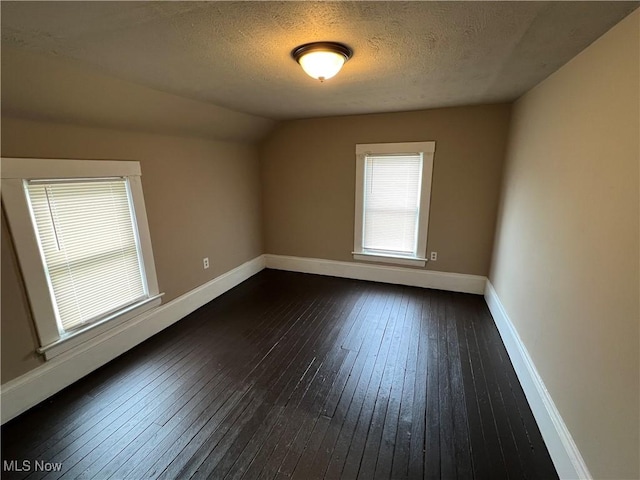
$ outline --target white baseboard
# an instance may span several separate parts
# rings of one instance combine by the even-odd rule
[[[261,255],[165,304],[141,314],[125,324],[113,328],[83,344],[48,361],[37,368],[0,386],[1,422],[4,423],[37,404],[174,323],[259,272],[265,268],[265,258]]]
[[[398,267],[310,258],[265,254],[266,268],[355,279],[436,289],[477,294],[483,294],[487,277],[481,276]]]
[[[574,441],[541,378],[527,350],[503,306],[492,284],[487,279],[485,294],[485,299],[502,339],[523,389],[558,474],[563,479],[592,479],[591,475]]]

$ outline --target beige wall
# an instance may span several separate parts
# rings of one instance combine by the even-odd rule
[[[495,224],[499,188],[510,113],[510,105],[488,105],[412,112],[336,117],[282,122],[261,147],[261,175],[263,190],[264,241],[266,253],[347,261],[352,261],[355,199],[355,144],[436,140],[436,148],[428,238],[428,251],[438,251],[438,262],[428,262],[427,269],[481,275],[488,275]]]
[[[30,319],[28,301],[21,280],[18,263],[3,211],[1,217],[1,247],[0,256],[1,268],[0,311],[1,319],[0,332],[1,365],[0,377],[3,383],[38,366],[43,360],[35,351],[37,344],[37,338],[33,324]]]
[[[639,289],[639,158],[639,85],[639,35],[640,13],[636,11],[552,76],[521,98],[514,107],[513,117],[492,270],[490,278],[586,462],[594,478],[639,479]]]
[[[165,293],[164,302],[169,301],[262,253],[259,173],[256,147],[233,143],[212,141],[195,138],[163,136],[2,118],[2,157],[19,157],[140,160],[142,169],[142,181],[160,290]],[[2,383],[25,373],[39,363],[33,353],[35,346],[25,301],[19,294],[22,288],[3,220],[2,245]],[[212,266],[206,272],[202,266],[202,257],[209,257]]]

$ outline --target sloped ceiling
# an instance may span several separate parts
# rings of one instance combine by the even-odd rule
[[[13,103],[12,83],[24,81],[9,73],[21,63],[58,62],[66,69],[82,69],[90,75],[107,77],[153,90],[220,109],[214,116],[233,111],[271,119],[282,119],[407,110],[514,100],[564,64],[638,6],[636,2],[304,2],[2,2],[3,104],[16,111],[36,108],[24,105],[26,91]],[[322,84],[307,77],[289,55],[298,44],[322,40],[340,41],[354,49],[354,56],[338,76]],[[17,59],[25,51],[31,55],[27,61]],[[258,118],[257,123],[262,125],[266,118]],[[80,107],[73,115],[83,115]]]
[[[275,126],[273,120],[228,109],[208,102],[204,102],[169,93],[95,72],[64,59],[41,55],[8,47],[2,45],[2,115],[44,121],[67,123],[106,128],[125,129],[170,135],[184,135],[229,141],[254,142],[264,137]]]

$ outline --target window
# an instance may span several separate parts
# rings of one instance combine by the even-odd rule
[[[2,159],[2,197],[21,267],[40,343],[39,352],[52,357],[127,320],[160,303],[141,187],[139,162],[60,160]]]
[[[426,262],[425,258],[431,183],[435,142],[413,142],[409,143],[361,144],[356,146],[356,202],[354,244],[354,259],[365,260],[419,266],[424,266]]]

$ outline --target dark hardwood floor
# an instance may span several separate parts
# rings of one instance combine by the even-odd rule
[[[30,460],[31,471],[4,471],[2,478],[172,479],[201,478],[226,479],[395,479],[412,478],[547,479],[558,478],[500,338],[481,296],[266,270],[2,427],[2,466],[13,460]],[[34,471],[35,461],[61,463],[59,472]]]

